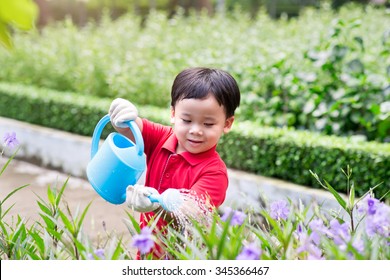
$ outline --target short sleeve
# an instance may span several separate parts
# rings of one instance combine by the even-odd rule
[[[166,126],[156,123],[150,121],[146,119],[142,119],[143,125],[143,129],[142,134],[144,142],[144,146],[145,154],[147,155],[151,155],[156,148],[158,146],[162,139],[164,139],[169,136],[171,129],[170,127]]]
[[[192,191],[195,191],[198,196],[208,198],[210,199],[211,203],[214,207],[219,207],[224,201],[226,196],[226,192],[228,187],[228,178],[227,173],[222,170],[218,170],[214,171],[208,171],[200,176],[196,182],[191,188]]]

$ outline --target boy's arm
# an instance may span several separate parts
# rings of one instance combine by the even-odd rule
[[[210,203],[214,207],[219,207],[223,203],[225,199],[228,186],[228,176],[226,170],[219,169],[217,170],[210,170],[205,173],[195,182],[191,188],[191,191],[198,197],[202,200]]]
[[[205,173],[199,178],[195,182],[190,190],[183,190],[184,195],[183,202],[177,211],[186,216],[189,220],[194,219],[201,222],[207,216],[211,209],[220,207],[219,206],[224,202],[228,185],[228,178],[227,173],[220,169],[215,170],[211,170]],[[152,212],[158,214],[163,211],[161,216],[165,221],[174,225],[178,224],[179,221],[176,216],[171,213],[166,211],[160,206]]]

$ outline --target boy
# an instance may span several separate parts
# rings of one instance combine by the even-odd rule
[[[112,123],[118,132],[133,140],[132,132],[124,122],[134,119],[142,133],[147,161],[147,170],[145,186],[136,185],[127,187],[127,197],[126,202],[130,208],[142,213],[140,220],[141,228],[148,225],[148,223],[159,210],[159,205],[151,202],[147,196],[151,194],[162,193],[168,188],[183,189],[188,189],[200,197],[207,197],[213,207],[219,207],[224,201],[228,184],[227,168],[216,151],[217,143],[223,134],[229,132],[234,121],[234,113],[240,102],[240,93],[237,83],[231,75],[221,69],[199,68],[188,68],[178,74],[173,83],[171,93],[171,121],[173,128],[154,123],[139,117],[136,107],[128,101],[120,98],[114,100],[111,104],[109,111]],[[164,222],[159,220],[157,227],[162,230]]]

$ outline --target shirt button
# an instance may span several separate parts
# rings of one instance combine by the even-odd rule
[[[170,176],[169,172],[168,174],[167,172],[165,175],[166,178],[169,178]]]

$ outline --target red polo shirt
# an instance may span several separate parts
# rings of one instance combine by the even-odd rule
[[[216,152],[216,146],[209,150],[199,154],[192,154],[188,152],[184,152],[180,154],[176,154],[176,150],[178,141],[171,127],[165,126],[151,122],[143,118],[143,130],[142,135],[144,140],[145,146],[144,150],[147,158],[147,172],[145,185],[156,189],[161,193],[170,188],[183,189],[191,189],[200,194],[208,195],[211,199],[213,204],[217,207],[223,203],[228,185],[227,167]]]
[[[156,188],[160,194],[169,188],[182,189],[190,189],[194,191],[199,195],[205,195],[210,198],[212,204],[216,207],[220,206],[225,199],[226,192],[228,185],[228,178],[226,166],[216,151],[216,146],[209,150],[198,154],[193,154],[185,152],[176,155],[176,150],[178,141],[171,127],[151,122],[143,118],[143,130],[142,134],[145,146],[144,150],[147,158],[147,169],[145,186]],[[153,212],[141,216],[141,228],[147,224],[147,220],[154,216]],[[165,223],[158,223],[160,230]]]

